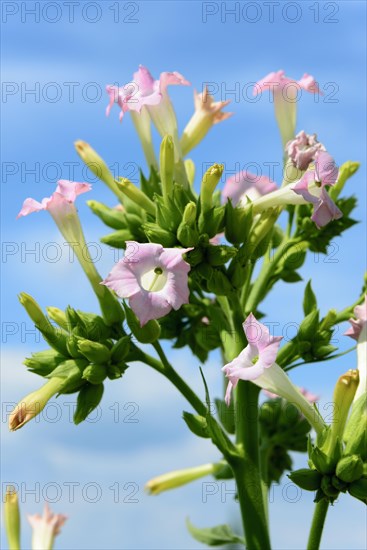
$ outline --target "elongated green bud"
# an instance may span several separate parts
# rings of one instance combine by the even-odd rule
[[[338,197],[342,191],[347,181],[350,177],[356,173],[359,168],[360,164],[359,162],[347,161],[340,168],[337,182],[329,189],[329,195],[334,202]]]
[[[160,173],[162,186],[162,190],[163,196],[165,200],[172,195],[173,183],[174,165],[175,167],[174,154],[174,145],[172,137],[170,135],[166,135],[163,139],[161,143],[160,152]]]
[[[111,361],[118,364],[124,360],[129,352],[131,343],[131,339],[130,336],[124,336],[118,340],[114,345],[111,350]]]
[[[189,202],[185,207],[184,213],[183,216],[183,222],[188,224],[188,225],[192,226],[195,224],[197,212],[197,208],[195,203],[193,202]]]
[[[121,210],[110,208],[102,203],[94,200],[88,200],[87,204],[95,215],[96,215],[108,226],[114,229],[126,229],[127,224],[124,218],[124,214]]]
[[[153,202],[148,197],[129,180],[126,178],[119,178],[116,182],[118,188],[122,193],[128,197],[134,202],[141,207],[148,213],[155,216],[155,206]]]
[[[144,343],[152,343],[156,341],[160,336],[161,330],[159,323],[155,320],[151,320],[146,323],[142,328],[139,321],[132,310],[127,306],[125,306],[126,319],[129,327],[133,334],[139,342]]]
[[[102,364],[109,361],[111,356],[110,351],[106,346],[100,343],[92,341],[86,339],[84,340],[78,340],[78,348],[80,351],[89,361]]]
[[[291,480],[293,482],[302,489],[312,491],[319,489],[321,484],[322,476],[317,470],[304,469],[300,469],[290,473],[288,476]]]
[[[83,378],[89,382],[94,385],[99,385],[104,381],[107,376],[107,370],[105,365],[97,364],[91,364],[86,367],[83,372]]]
[[[196,467],[173,471],[162,475],[148,481],[145,488],[148,493],[152,495],[156,495],[162,492],[182,486],[202,477],[215,473],[222,468],[222,464],[211,464],[209,463]]]
[[[6,490],[4,506],[4,521],[6,533],[8,541],[9,550],[20,550],[20,515],[19,510],[18,497],[14,487],[9,485]]]
[[[78,424],[86,419],[85,418],[99,405],[103,395],[104,388],[103,384],[94,385],[90,384],[86,384],[80,391],[78,395],[77,402],[77,406],[76,410],[74,414],[74,423]]]
[[[212,197],[213,193],[221,178],[224,169],[224,165],[215,164],[209,168],[204,175],[203,179],[202,179],[200,196],[201,198],[201,206],[204,211],[210,209],[212,205]]]
[[[70,330],[70,323],[69,323],[65,312],[62,310],[56,307],[46,307],[46,311],[47,311],[49,317],[54,321],[62,328],[66,330]]]
[[[187,178],[189,182],[189,183],[191,187],[194,183],[195,177],[195,165],[192,159],[187,159],[184,161],[185,171],[186,169]]]

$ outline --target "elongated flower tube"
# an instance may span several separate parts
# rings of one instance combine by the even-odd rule
[[[67,518],[64,514],[53,514],[46,502],[44,509],[43,515],[36,514],[27,516],[29,522],[33,530],[32,537],[32,550],[52,550],[54,545],[54,539],[59,533]]]
[[[10,431],[16,431],[38,415],[44,408],[49,400],[60,391],[65,384],[65,378],[52,377],[47,383],[37,390],[29,394],[19,402],[15,408],[9,416],[8,423]]]
[[[126,241],[127,246],[125,256],[113,268],[103,283],[105,285],[116,292],[119,297],[129,299],[129,304],[143,327],[149,320],[162,318],[173,309],[177,310],[184,304],[189,302],[188,274],[190,267],[188,263],[183,260],[182,255],[192,249],[166,248],[156,243],[146,243],[142,244],[132,241]]]
[[[218,463],[217,464],[211,463],[207,463],[199,466],[170,472],[156,477],[147,482],[145,486],[146,491],[151,495],[157,495],[162,492],[182,486],[209,475],[214,474],[222,468],[224,464]]]
[[[233,113],[222,112],[222,109],[230,103],[230,100],[216,102],[209,93],[206,85],[201,95],[194,89],[194,100],[195,112],[186,126],[183,132],[180,142],[183,156],[185,156],[202,141],[213,125],[214,125],[229,118]]]
[[[20,517],[18,500],[18,496],[13,486],[7,486],[4,501],[4,523],[8,542],[9,550],[20,550]]]
[[[228,199],[231,199],[233,206],[239,205],[246,206],[249,198],[252,202],[253,201],[278,189],[276,183],[266,176],[258,176],[247,171],[241,171],[226,180],[222,193],[222,203],[226,203]]]
[[[304,90],[310,93],[317,94],[322,94],[313,76],[309,75],[306,72],[301,79],[297,81],[286,76],[283,70],[270,73],[255,84],[253,94],[256,95],[266,90],[270,90],[273,95],[276,119],[281,136],[284,149],[289,141],[295,136],[298,94]]]
[[[258,322],[252,313],[244,322],[243,327],[248,343],[247,347],[234,359],[221,369],[229,380],[225,398],[227,405],[230,404],[232,390],[236,387],[239,380],[251,381],[263,389],[284,398],[296,406],[318,433],[322,431],[324,423],[316,410],[299,390],[290,380],[281,367],[275,362],[282,337],[271,336],[266,326]]]
[[[323,227],[332,220],[338,219],[342,217],[342,213],[332,200],[328,194],[325,187],[334,185],[338,177],[338,170],[334,160],[329,153],[322,151],[316,152],[315,169],[306,172],[300,180],[294,184],[288,185],[255,200],[251,204],[254,214],[258,213],[269,208],[280,206],[303,204],[311,203],[314,208],[311,218],[318,227]]]
[[[102,311],[106,319],[110,323],[117,322],[123,320],[123,313],[121,307],[111,293],[106,289],[100,286],[101,279],[90,256],[78,215],[74,203],[78,195],[86,192],[91,189],[91,184],[74,182],[66,180],[59,180],[55,191],[51,197],[42,199],[41,203],[29,197],[24,201],[23,206],[17,217],[18,218],[25,216],[31,213],[46,210],[51,214],[61,233],[65,239],[73,249],[83,269],[87,276],[100,303]]]
[[[359,374],[359,383],[354,400],[357,401],[359,397],[367,391],[367,295],[365,295],[364,302],[354,308],[354,312],[356,319],[351,318],[349,321],[352,325],[345,333],[345,335],[349,336],[357,341],[357,362]]]

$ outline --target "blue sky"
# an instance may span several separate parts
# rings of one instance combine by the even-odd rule
[[[342,308],[355,300],[361,288],[365,259],[366,152],[365,147],[365,2],[317,2],[275,3],[273,16],[267,3],[221,2],[105,2],[75,4],[73,18],[65,2],[2,2],[2,65],[3,69],[2,122],[2,238],[3,242],[2,333],[3,348],[2,377],[3,412],[40,382],[21,365],[24,356],[44,347],[36,338],[15,294],[25,290],[36,297],[41,305],[72,306],[91,311],[97,305],[77,263],[69,261],[67,249],[47,213],[14,221],[25,197],[41,198],[52,194],[56,178],[92,181],[92,197],[114,206],[116,200],[104,186],[85,172],[72,146],[75,139],[86,139],[120,174],[136,178],[136,167],[144,162],[129,116],[119,125],[117,108],[106,119],[104,86],[108,83],[126,83],[141,62],[156,76],[162,71],[179,70],[193,86],[171,90],[181,130],[193,112],[192,87],[199,89],[209,82],[218,99],[232,99],[233,118],[214,128],[203,143],[191,154],[199,174],[209,162],[223,162],[227,173],[255,162],[264,171],[268,163],[281,162],[281,146],[271,104],[266,94],[253,103],[249,84],[282,67],[290,77],[300,78],[304,72],[313,74],[326,94],[318,100],[305,93],[300,102],[297,128],[316,133],[339,164],[349,159],[361,161],[361,170],[348,184],[346,192],[358,195],[357,219],[364,220],[335,242],[327,258],[311,256],[301,271],[305,281],[311,278],[323,313],[332,307]],[[234,487],[214,486],[213,495],[202,499],[209,486],[200,483],[154,498],[143,495],[143,482],[157,474],[218,458],[215,450],[189,434],[180,417],[186,405],[170,386],[142,365],[130,369],[122,381],[108,383],[99,419],[75,428],[68,419],[70,398],[60,399],[39,422],[28,425],[20,432],[10,435],[4,428],[3,480],[20,484],[24,494],[31,486],[55,499],[54,508],[70,516],[56,547],[64,549],[198,548],[185,531],[185,517],[202,526],[228,521],[238,523],[237,511],[226,491]],[[271,511],[274,548],[301,548],[312,511],[312,495],[288,495],[285,486],[275,488]],[[344,497],[331,509],[324,539],[324,548],[364,548],[364,510],[358,502]],[[321,404],[327,409],[336,377],[355,363],[354,355],[331,362],[303,367],[294,372],[294,381],[321,395]],[[263,306],[269,321],[284,324],[300,321],[303,284],[279,285]],[[177,369],[201,392],[196,361],[186,351],[172,352]],[[82,197],[78,205],[88,242],[95,242],[107,232],[89,211]],[[214,353],[205,369],[214,395],[221,392],[220,357]],[[112,251],[106,248],[96,265],[103,276],[115,261]],[[34,514],[41,506],[30,493],[22,505],[23,510]],[[30,529],[24,524],[24,547],[28,548]],[[349,345],[339,332],[337,336],[343,349]],[[73,503],[69,487],[77,481]],[[298,465],[305,465],[305,457],[295,457]],[[335,529],[340,522],[349,529]]]

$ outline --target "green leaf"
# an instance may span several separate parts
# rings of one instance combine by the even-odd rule
[[[195,527],[187,518],[186,524],[188,530],[194,539],[203,544],[210,546],[221,546],[227,544],[241,544],[245,545],[245,541],[244,538],[237,535],[231,530],[230,526],[224,524],[220,525],[210,528],[202,528],[202,529]]]
[[[317,300],[311,286],[311,279],[307,284],[305,288],[303,303],[304,316],[305,315],[306,316],[310,313],[315,309],[317,309]]]
[[[74,423],[78,424],[85,420],[85,419],[99,404],[102,398],[104,388],[103,384],[96,385],[86,384],[80,391],[78,395],[77,402],[77,406],[76,410],[74,414]]]

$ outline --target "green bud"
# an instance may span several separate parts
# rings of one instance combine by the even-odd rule
[[[322,476],[319,472],[315,470],[305,469],[300,469],[290,473],[288,476],[291,480],[293,482],[302,489],[312,491],[319,489],[321,484]]]
[[[74,335],[73,335],[67,339],[67,351],[68,349],[69,355],[73,358],[78,358],[83,357],[83,356],[79,349],[78,344],[79,337]]]
[[[255,258],[259,257],[256,253],[259,246],[271,233],[274,227],[274,225],[280,213],[280,208],[269,208],[261,213],[250,233],[249,239],[247,244],[249,247],[252,254]],[[265,240],[265,248],[269,245]],[[252,209],[251,204],[248,209]]]
[[[302,266],[305,260],[306,252],[309,246],[309,242],[303,241],[288,249],[285,255],[284,264],[285,269],[289,269],[293,270],[297,269]]]
[[[311,279],[307,284],[305,288],[303,301],[303,305],[304,315],[306,316],[311,313],[315,310],[317,309],[317,300],[315,295],[312,289],[311,283]]]
[[[211,238],[215,236],[223,229],[223,225],[225,212],[225,206],[221,206],[219,207],[213,207],[209,209],[205,210],[201,210],[198,222],[198,228],[200,233],[206,234]]]
[[[178,228],[177,233],[177,238],[181,244],[185,247],[194,247],[198,245],[199,239],[199,234],[196,228],[194,228],[187,224],[182,221]]]
[[[332,200],[335,201],[343,190],[345,184],[350,177],[356,173],[359,168],[360,164],[359,162],[347,161],[339,168],[338,181],[330,188],[329,193]]]
[[[15,488],[12,486],[7,486],[6,491],[4,502],[4,521],[5,529],[8,541],[9,550],[19,550],[21,546],[20,545],[20,515],[19,510],[18,497]]]
[[[184,162],[184,164],[188,180],[190,185],[192,186],[194,182],[195,178],[195,165],[192,159],[186,159]]]
[[[194,226],[196,222],[197,210],[196,204],[193,202],[189,202],[185,207],[185,208],[183,216],[183,222],[191,226]]]
[[[206,256],[208,261],[210,265],[215,266],[220,266],[225,264],[237,255],[238,250],[234,247],[226,245],[209,245],[206,251]]]
[[[335,488],[333,484],[332,483],[332,478],[329,476],[325,475],[322,477],[321,484],[321,489],[326,496],[332,499],[336,499],[339,494],[339,490]]]
[[[227,240],[232,243],[237,244],[247,242],[249,233],[252,225],[253,219],[252,208],[246,209],[239,207],[233,207],[232,202],[228,199],[225,209],[225,217],[226,221],[225,226],[225,235]]]
[[[358,455],[352,455],[343,457],[338,463],[336,469],[336,474],[338,478],[345,482],[349,483],[357,480],[361,478],[363,473],[363,461]]]
[[[337,459],[333,460],[329,459],[328,455],[319,448],[315,447],[312,452],[310,457],[313,464],[320,473],[325,474],[329,474],[334,472],[335,468],[335,464],[337,463]]]
[[[201,190],[200,195],[201,207],[203,211],[210,209],[212,205],[212,197],[213,193],[221,178],[224,169],[224,165],[214,164],[205,173],[201,183]]]
[[[127,369],[128,365],[120,361],[118,365],[114,364],[109,364],[107,367],[107,375],[109,379],[114,380],[122,377],[122,376]]]
[[[62,328],[69,332],[70,329],[70,325],[67,318],[66,313],[62,310],[56,307],[46,307],[46,310],[48,314],[48,316]]]
[[[192,267],[196,267],[198,265],[202,262],[204,258],[203,251],[201,248],[196,248],[193,250],[189,251],[186,255],[186,260]]]
[[[316,333],[318,327],[319,321],[319,310],[314,310],[306,316],[300,325],[297,337],[300,341],[308,341],[312,342]]]
[[[60,354],[56,350],[50,349],[44,351],[33,353],[31,358],[25,359],[24,363],[29,370],[39,375],[44,377],[51,373],[61,362],[65,361],[66,357]]]
[[[341,376],[340,376],[335,387],[333,399],[335,407],[332,426],[332,432],[335,437],[342,439],[345,426],[349,411],[359,384],[359,374],[358,370],[353,370],[351,369]]]
[[[122,193],[130,198],[134,202],[149,214],[155,217],[155,206],[153,202],[139,189],[129,180],[126,178],[120,178],[116,183],[118,188]]]
[[[207,422],[205,417],[199,415],[195,415],[191,413],[184,411],[183,414],[183,418],[190,431],[199,437],[205,438],[209,438],[210,436],[208,429]]]
[[[83,312],[79,310],[77,311],[73,310],[72,316],[73,320],[73,332],[77,335],[90,340],[99,341],[107,339],[112,336],[111,329],[104,321],[101,316],[95,314]],[[121,323],[124,319],[124,314],[123,309],[117,301],[119,309],[118,313]]]
[[[172,137],[170,135],[166,135],[163,139],[161,143],[160,152],[160,172],[162,187],[162,193],[165,200],[172,195],[173,181],[174,167],[175,163],[174,156],[174,145]]]
[[[128,228],[119,230],[104,236],[100,238],[101,242],[115,248],[124,249],[126,248],[126,241],[133,240],[133,236]]]
[[[335,322],[337,318],[337,312],[335,309],[331,309],[327,314],[320,324],[320,330],[327,330],[334,326]]]
[[[192,468],[170,472],[157,477],[148,481],[145,487],[146,490],[149,494],[156,495],[164,491],[176,488],[208,475],[212,475],[221,468],[221,464],[204,464],[204,465]]]
[[[62,384],[59,389],[59,393],[71,393],[77,389],[82,382],[82,374],[84,369],[88,363],[85,359],[69,359],[59,364],[47,377],[52,380],[54,378],[62,380]]]
[[[114,188],[114,178],[112,174],[107,166],[105,162],[91,146],[87,142],[79,140],[74,143],[76,151],[81,158],[88,167],[97,177],[103,181],[112,189]]]
[[[165,247],[172,247],[177,244],[177,240],[175,234],[165,229],[161,228],[158,224],[154,223],[145,223],[142,227],[149,241],[153,243],[158,243]]]
[[[107,374],[106,366],[101,364],[90,364],[84,369],[83,373],[82,378],[95,385],[101,384],[106,378]]]
[[[343,437],[346,444],[345,450],[345,454],[356,454],[361,456],[362,460],[367,460],[367,436],[366,432],[367,418],[367,393],[363,393],[353,404],[352,411],[346,426]]]
[[[363,477],[358,480],[351,483],[348,488],[348,492],[354,497],[360,500],[366,504],[367,504],[367,477]]]
[[[110,351],[111,355],[111,362],[119,364],[119,363],[124,361],[129,352],[131,343],[131,336],[124,336],[115,343]]]
[[[152,343],[156,341],[160,336],[161,330],[159,323],[155,320],[151,320],[146,323],[142,328],[140,323],[133,311],[126,305],[125,306],[126,319],[129,327],[133,334],[139,342],[144,343]]]
[[[93,200],[88,200],[87,204],[95,215],[96,215],[108,226],[112,228],[117,230],[122,229],[126,229],[127,226],[126,221],[124,218],[124,213],[120,210],[111,208],[100,202]]]
[[[110,351],[106,346],[100,343],[87,340],[78,340],[78,348],[81,353],[90,361],[95,363],[99,363],[101,364],[109,362],[111,356]]]
[[[103,384],[95,385],[87,384],[82,387],[78,395],[77,402],[77,406],[76,410],[74,414],[74,423],[78,424],[85,420],[88,415],[98,406],[102,398],[103,394],[104,388]]]
[[[330,344],[325,344],[321,342],[316,344],[312,347],[312,349],[314,354],[316,358],[321,358],[325,357],[329,355],[337,349],[336,347]]]

